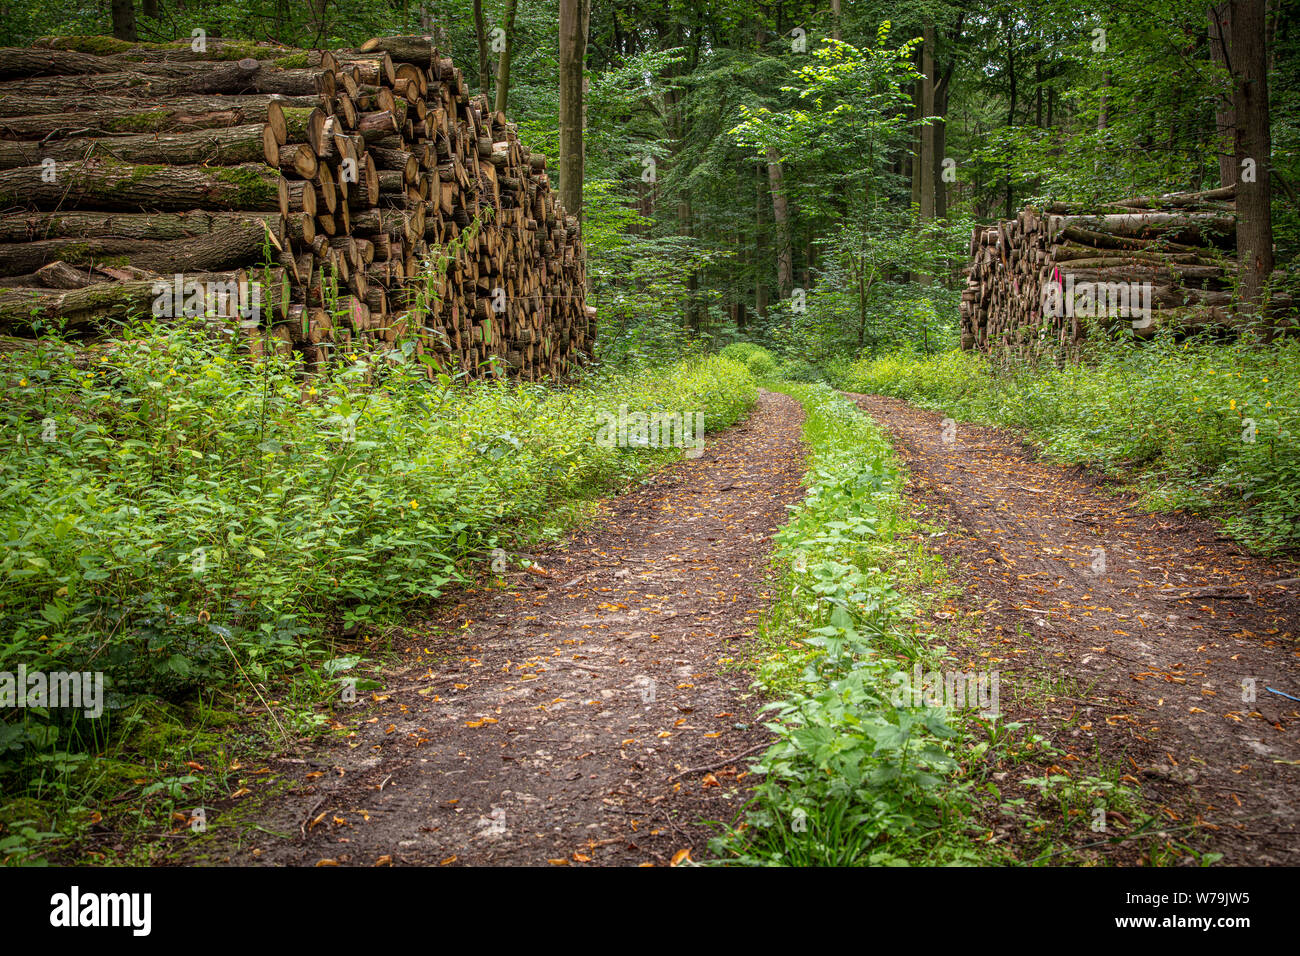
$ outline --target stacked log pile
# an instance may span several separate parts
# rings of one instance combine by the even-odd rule
[[[566,216],[549,184],[544,155],[530,153],[504,116],[470,93],[460,72],[423,37],[376,38],[355,51],[300,51],[208,40],[203,51],[181,44],[120,45],[104,56],[104,38],[47,39],[34,49],[0,49],[0,332],[23,335],[54,324],[91,335],[107,320],[159,313],[159,283],[174,284],[178,303],[191,282],[203,289],[259,286],[260,309],[250,319],[248,301],[204,300],[213,327],[242,327],[251,349],[297,350],[312,367],[335,349],[394,343],[408,336],[442,365],[487,375],[490,356],[528,381],[566,374],[593,346],[595,312],[584,303],[583,248],[576,219]]]
[[[1014,220],[974,229],[961,308],[962,347],[987,351],[1004,347],[1028,351],[1047,345],[1074,345],[1084,338],[1091,324],[1121,322],[1141,338],[1149,338],[1162,328],[1192,331],[1235,322],[1232,290],[1236,281],[1234,187],[1210,191],[1135,198],[1088,209],[1057,203],[1042,209],[1026,208]]]

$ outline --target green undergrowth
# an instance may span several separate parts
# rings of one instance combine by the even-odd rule
[[[1120,782],[1121,770],[1070,754],[1025,724],[1005,718],[1005,694],[1015,692],[1020,711],[1042,712],[1058,686],[1002,686],[996,659],[981,640],[978,615],[961,612],[960,589],[941,557],[925,546],[933,531],[914,517],[903,493],[904,472],[882,432],[850,403],[826,385],[779,385],[805,408],[804,438],[809,450],[806,497],[774,540],[772,600],[750,664],[767,707],[776,742],[757,760],[755,795],[738,822],[725,826],[710,845],[717,862],[735,865],[903,865],[1169,863],[1197,852],[1168,836],[1143,808],[1139,793]],[[984,693],[953,695],[955,675],[985,678]],[[1127,826],[1099,833],[1091,828],[1099,814],[1120,814]]]
[[[775,600],[759,638],[760,653],[754,664],[759,690],[779,702],[769,705],[769,726],[779,737],[758,763],[762,779],[741,823],[726,828],[711,847],[722,861],[745,865],[884,865],[914,863],[977,863],[989,857],[975,845],[970,786],[961,766],[965,757],[981,748],[970,728],[981,719],[970,713],[900,697],[899,673],[910,673],[917,664],[927,671],[952,660],[940,640],[921,623],[929,595],[943,591],[944,566],[917,544],[918,529],[901,496],[903,474],[886,440],[870,420],[825,385],[787,385],[782,388],[805,406],[804,437],[810,453],[807,496],[774,540]]]
[[[732,343],[721,349],[719,354],[747,366],[759,381],[770,382],[812,383],[824,380],[824,373],[802,358],[780,358],[772,352],[754,343],[741,341]]]
[[[436,370],[407,343],[383,353],[345,355],[311,378],[294,359],[275,356],[253,362],[205,330],[139,328],[90,353],[53,338],[8,356],[0,462],[0,670],[102,672],[107,700],[103,715],[40,705],[6,709],[0,728],[0,857],[23,862],[101,813],[108,798],[133,809],[142,828],[171,812],[171,803],[202,800],[205,774],[188,767],[229,764],[242,740],[310,732],[329,722],[321,707],[376,649],[370,638],[456,585],[480,579],[492,561],[552,538],[595,497],[670,461],[681,451],[597,441],[600,425],[625,405],[632,412],[702,412],[708,429],[724,428],[744,415],[757,393],[747,369],[720,357],[692,357],[672,365],[616,374],[593,372],[573,387],[468,380]]]
[[[835,384],[848,391],[896,396],[961,420],[1022,428],[1055,461],[1092,466],[1115,478],[1136,480],[1150,508],[1161,510],[1186,510],[1220,516],[1230,533],[1263,552],[1300,547],[1300,341],[1289,339],[1266,344],[1245,338],[1229,345],[1161,338],[1143,345],[1125,342],[1096,344],[1078,364],[1003,367],[978,354],[954,351],[935,356],[896,355],[864,360],[838,370]]]

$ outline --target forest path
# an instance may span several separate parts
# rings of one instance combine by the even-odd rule
[[[305,865],[430,865],[665,864],[684,848],[699,856],[715,831],[700,820],[732,820],[750,791],[742,756],[762,749],[770,735],[757,724],[749,673],[732,669],[767,602],[762,590],[772,535],[803,494],[802,410],[787,396],[764,392],[746,422],[711,437],[701,457],[682,460],[652,475],[640,488],[602,503],[603,514],[550,551],[531,556],[546,574],[513,571],[506,587],[467,593],[415,627],[395,647],[407,663],[385,674],[387,686],[366,705],[338,712],[348,737],[270,761],[260,805],[208,812],[218,825],[200,862]]]
[[[942,416],[884,396],[850,395],[891,437],[911,473],[908,492],[923,520],[946,528],[930,545],[958,561],[966,611],[982,611],[984,662],[1003,672],[1002,712],[1007,719],[1024,721],[1077,757],[1065,757],[1065,767],[1115,766],[1154,803],[1173,837],[1186,840],[1193,824],[1228,864],[1300,864],[1300,703],[1265,688],[1300,697],[1300,589],[1296,564],[1253,557],[1230,542],[1209,522],[1178,515],[1150,515],[1137,510],[1132,497],[1113,497],[1087,472],[1042,462],[1014,434],[965,424],[945,428]],[[1244,701],[1243,682],[1254,681],[1255,701]]]

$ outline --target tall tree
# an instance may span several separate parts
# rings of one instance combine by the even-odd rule
[[[1265,0],[1230,0],[1230,60],[1234,81],[1233,108],[1235,123],[1235,155],[1238,169],[1236,201],[1237,223],[1237,248],[1240,270],[1239,294],[1242,305],[1249,311],[1258,306],[1274,265],[1271,201],[1271,138],[1268,90]]]
[[[586,48],[586,27],[588,20],[589,0],[560,0],[559,17],[559,134],[560,198],[568,214],[582,218],[584,160],[583,135],[583,79]]]
[[[1235,120],[1232,107],[1233,98],[1230,90],[1226,96],[1221,96],[1217,99],[1215,112],[1216,128],[1216,144],[1221,186],[1229,186],[1237,181],[1234,138],[1235,134]],[[1208,30],[1209,48],[1213,62],[1225,71],[1229,69],[1228,56],[1232,41],[1229,26],[1230,4],[1226,1],[1210,6],[1208,13]]]
[[[133,0],[111,0],[111,12],[113,36],[118,39],[130,41],[138,40],[134,4]]]
[[[506,110],[509,85],[514,27],[516,14],[516,0],[507,0],[502,21],[502,27],[504,31],[503,44],[499,57],[496,81],[495,109],[502,112]]]
[[[482,0],[473,0],[473,11],[478,58],[478,68],[480,91],[483,95],[488,95],[490,90],[490,74],[488,44],[485,21],[482,6]]]
[[[921,88],[920,107],[923,124],[920,130],[920,150],[913,165],[920,180],[919,199],[920,216],[922,220],[932,220],[935,215],[935,125],[929,119],[935,112],[935,60],[934,55],[935,31],[932,23],[927,23],[923,29],[923,41],[921,51]]]

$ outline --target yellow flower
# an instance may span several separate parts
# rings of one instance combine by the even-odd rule
[[[1262,379],[1263,384],[1264,383],[1268,383],[1269,382],[1269,378],[1265,375]]]
[[[1230,409],[1234,409],[1236,408],[1236,404],[1235,400],[1230,400]]]
[[[410,503],[410,507],[414,509],[418,509],[419,505],[418,506],[418,501],[412,500]]]
[[[26,378],[22,378],[19,383],[21,387],[24,387],[28,385],[28,381]]]

